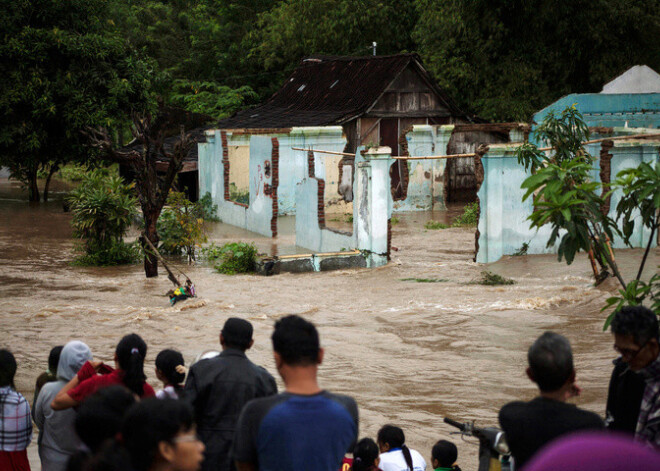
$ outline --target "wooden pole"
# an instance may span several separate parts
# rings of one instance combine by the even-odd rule
[[[162,264],[168,273],[168,279],[179,288],[182,285],[170,269],[161,255],[157,250],[149,239],[143,231],[142,235],[142,239],[146,241],[147,245],[151,248],[158,259]]]
[[[308,149],[302,148],[292,147],[292,150],[303,151],[307,151],[305,152],[311,151],[317,153],[321,153],[334,155],[349,156],[353,156],[354,158],[355,154],[353,153],[349,153],[333,151],[322,150],[312,149]]]
[[[467,157],[474,157],[478,154],[474,153],[466,153],[464,154],[441,155],[431,156],[396,156],[391,158],[398,160],[425,160],[446,159]]]
[[[601,138],[582,142],[582,144],[590,144],[602,142],[607,141],[612,141],[623,140],[644,138],[653,137],[660,137],[660,133],[649,133],[647,134],[640,134],[624,136],[617,136],[605,138]],[[545,151],[552,150],[554,147],[547,147],[543,148],[539,148],[538,151]]]

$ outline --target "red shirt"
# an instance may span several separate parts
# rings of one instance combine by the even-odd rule
[[[122,380],[123,372],[119,370],[115,370],[107,375],[96,375],[86,379],[72,389],[67,392],[70,397],[80,403],[84,401],[89,396],[93,394],[100,389],[106,387],[113,385],[124,385]],[[156,396],[152,387],[146,382],[143,384],[143,392],[141,396],[143,398]]]

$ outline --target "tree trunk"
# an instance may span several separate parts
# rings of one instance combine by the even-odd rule
[[[59,170],[59,166],[57,165],[51,165],[50,170],[48,176],[46,180],[43,194],[43,198],[44,202],[47,202],[49,197],[49,189],[52,177]]]
[[[149,240],[150,240],[154,247],[158,247],[159,238],[157,232],[156,226],[159,214],[159,210],[150,209],[146,211],[143,207],[143,212],[145,223],[145,233]],[[143,242],[142,245],[145,252],[144,264],[145,274],[147,278],[158,276],[158,260],[155,254],[153,254],[147,244]]]
[[[40,202],[40,194],[37,181],[37,170],[30,170],[28,177],[29,181],[28,180],[29,200],[31,202]]]

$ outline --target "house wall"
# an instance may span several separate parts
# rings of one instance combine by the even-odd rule
[[[478,194],[480,205],[480,217],[478,227],[478,243],[476,261],[482,263],[489,263],[499,260],[502,256],[514,254],[525,243],[529,244],[527,254],[556,253],[558,246],[546,247],[551,231],[549,225],[538,229],[530,229],[530,222],[526,219],[533,212],[532,199],[521,201],[526,191],[519,187],[530,174],[518,163],[514,154],[518,144],[490,145],[490,150],[481,160],[484,172],[484,179]],[[608,162],[611,170],[602,172],[598,166],[592,175],[593,181],[601,181],[601,172],[603,178],[610,180],[615,178],[616,174],[623,169],[636,167],[642,162],[654,163],[659,161],[658,142],[644,141],[613,141],[613,146],[610,150],[601,143],[589,145],[588,150],[592,155],[602,157],[596,162],[603,163],[603,156]],[[651,232],[637,224],[630,243],[635,247],[643,247],[647,242]],[[616,207],[621,194],[617,189],[611,197],[608,214],[615,219]],[[643,130],[615,129],[616,134],[632,134]],[[614,247],[624,247],[623,241],[617,238],[612,242]]]

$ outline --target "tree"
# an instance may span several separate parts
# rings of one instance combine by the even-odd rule
[[[161,107],[155,119],[151,114],[133,114],[133,133],[137,146],[115,149],[113,141],[107,129],[103,128],[88,128],[87,134],[92,145],[101,151],[102,155],[108,159],[126,166],[135,177],[135,186],[143,215],[145,231],[144,235],[154,247],[158,246],[159,238],[157,228],[157,223],[173,182],[192,146],[197,144],[180,124],[187,121],[189,130],[199,124],[195,118],[204,120],[208,117],[196,117],[178,110]],[[144,262],[145,274],[148,278],[158,276],[158,258],[148,247],[146,242],[141,240],[145,255]],[[166,139],[175,127],[180,125],[179,137],[170,145],[166,145]],[[158,160],[170,163],[164,174],[159,174],[157,167]]]
[[[509,0],[496,2],[485,0],[417,0],[419,18],[413,35],[423,60],[440,85],[453,96],[461,107],[485,118],[502,121],[519,120],[527,121],[535,111],[570,93],[598,92],[604,83],[636,64],[646,64],[655,68],[660,67],[660,44],[656,39],[660,31],[660,1],[628,2],[621,0],[569,0],[554,2],[539,0]]]
[[[154,76],[153,63],[133,51],[108,19],[108,2],[101,0],[73,0],[64,2],[45,0],[23,0],[18,2],[1,0],[3,13],[0,23],[3,33],[0,44],[0,165],[9,167],[12,176],[28,185],[30,201],[39,201],[40,193],[37,184],[37,174],[41,169],[49,172],[48,182],[61,164],[72,161],[85,162],[91,158],[80,131],[88,126],[113,127],[126,118],[131,110],[145,108],[151,101],[151,83]],[[47,187],[44,192],[44,200],[49,196]]]
[[[599,263],[603,271],[611,269],[620,285],[619,295],[609,298],[604,310],[613,306],[634,305],[649,301],[660,316],[660,276],[656,273],[647,281],[641,280],[649,252],[660,228],[660,163],[653,165],[644,162],[638,167],[621,171],[611,185],[592,181],[594,159],[582,146],[589,136],[588,129],[580,114],[573,106],[563,111],[560,116],[550,113],[535,131],[540,141],[548,143],[553,154],[549,156],[532,144],[526,143],[517,149],[518,161],[532,172],[521,187],[528,190],[522,200],[533,197],[534,209],[529,218],[532,227],[552,226],[552,231],[546,246],[552,247],[559,241],[558,258],[570,265],[579,251],[589,253],[597,281],[603,280],[595,264]],[[650,235],[636,277],[630,281],[626,281],[617,264],[610,241],[618,234],[628,246],[636,225],[640,224],[650,229]],[[616,219],[609,217],[604,210],[606,200],[613,190],[620,190],[622,194],[616,209]],[[606,319],[605,328],[609,326],[613,313]]]

